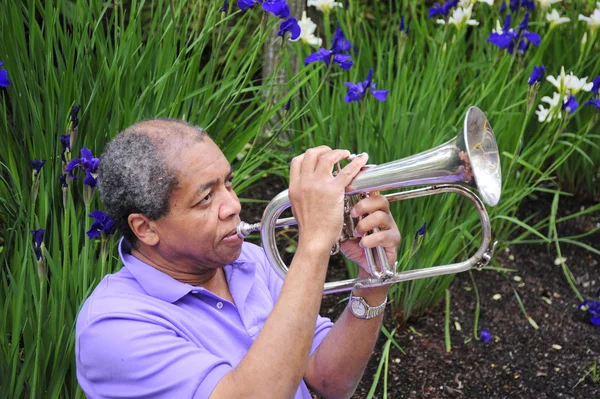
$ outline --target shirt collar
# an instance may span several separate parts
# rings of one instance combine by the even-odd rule
[[[152,266],[140,260],[131,254],[132,244],[123,237],[120,242],[119,247],[119,254],[124,265],[147,293],[151,296],[167,302],[172,303],[180,299],[195,288],[189,284],[180,282],[176,280]]]
[[[151,296],[170,303],[173,303],[189,293],[193,291],[206,291],[201,287],[195,287],[189,284],[180,282],[163,272],[137,258],[131,254],[132,244],[122,236],[119,245],[119,254],[124,265],[146,292]],[[241,256],[225,269],[228,277],[227,279],[230,286],[230,291],[233,296],[233,291],[239,291],[232,286],[232,278],[236,269],[252,281],[254,276],[254,269],[255,263],[243,251]],[[244,287],[241,294],[244,300],[248,292],[249,287]]]

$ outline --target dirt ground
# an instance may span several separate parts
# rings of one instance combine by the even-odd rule
[[[458,274],[450,287],[451,299],[451,353],[446,353],[444,337],[445,307],[443,301],[426,314],[404,324],[397,324],[392,311],[386,311],[384,322],[389,331],[397,329],[395,338],[405,355],[392,345],[388,365],[387,398],[600,398],[600,326],[596,327],[589,322],[589,315],[577,307],[580,302],[569,285],[560,266],[555,265],[556,254],[554,248],[543,245],[520,245],[496,256],[501,266],[518,271],[504,275],[495,271],[474,271],[481,307],[478,330],[488,329],[494,337],[487,344],[473,337],[476,298],[468,272]],[[600,257],[574,245],[563,245],[562,250],[568,266],[576,279],[577,288],[586,299],[595,299],[600,287]],[[381,358],[381,350],[386,340],[382,334],[354,398],[367,398]],[[559,234],[563,236],[582,233],[600,224],[600,214],[595,214],[559,225]],[[347,292],[324,297],[320,313],[335,320],[345,307]],[[521,205],[521,217],[550,208],[551,198],[528,199]],[[258,221],[265,205],[245,204],[242,220]],[[591,204],[571,199],[562,201],[560,213],[565,216]],[[600,232],[583,240],[589,245],[600,250]],[[277,183],[263,191],[264,198],[270,198],[283,188]],[[373,398],[384,398],[383,374]],[[522,302],[527,313],[540,328],[535,329],[522,311],[515,291]],[[345,274],[344,266],[335,266],[339,270],[331,273]],[[591,370],[597,364],[596,376]]]

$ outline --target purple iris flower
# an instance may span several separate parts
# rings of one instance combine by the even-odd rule
[[[600,99],[592,99],[587,101],[583,104],[593,106],[598,109],[600,110]]]
[[[1,71],[0,69],[0,87],[7,87],[11,86],[11,83],[9,79],[8,78],[8,73],[6,70],[2,69]],[[0,61],[0,68],[4,63]]]
[[[42,258],[42,255],[41,246],[43,242],[43,238],[45,231],[44,229],[36,229],[38,230],[33,230],[31,231],[33,239],[34,245],[34,249],[36,257],[38,261]]]
[[[227,12],[228,10],[228,4],[227,0],[224,0],[223,3],[221,10],[221,12]]]
[[[32,166],[35,174],[38,174],[43,166],[46,162],[45,160],[41,160],[34,159],[32,162]]]
[[[352,49],[352,43],[346,39],[345,35],[338,24],[336,28],[334,36],[332,40],[331,39],[332,45],[330,49],[331,51],[336,54],[348,52]]]
[[[522,54],[527,50],[529,42],[537,46],[539,46],[541,39],[537,33],[530,32],[526,29],[528,25],[529,17],[529,12],[527,12],[517,31],[510,28],[511,18],[510,14],[506,16],[505,22],[501,32],[492,32],[487,40],[489,42],[502,49],[506,49],[510,55],[512,54],[516,44],[518,47],[518,52]]]
[[[598,300],[588,300],[584,301],[577,306],[581,309],[586,306],[588,307],[588,311],[590,318],[590,322],[595,326],[600,326],[600,289],[597,294]]]
[[[517,11],[520,7],[524,7],[529,9],[531,10],[535,10],[535,4],[533,0],[510,0],[510,8],[513,13]]]
[[[528,82],[529,85],[532,85],[536,83],[541,83],[545,74],[546,67],[542,66],[534,66],[533,71],[530,76]]]
[[[344,99],[345,102],[348,103],[355,101],[359,102],[363,99],[368,91],[370,91],[376,99],[382,102],[386,100],[389,90],[376,90],[376,84],[372,82],[372,78],[373,70],[369,68],[369,72],[366,80],[363,82],[354,83],[350,82],[345,82],[345,84],[348,88],[348,92]]]
[[[81,168],[85,170],[90,172],[90,174],[95,174],[97,171],[100,162],[99,158],[95,158],[89,149],[85,148],[81,148],[81,158],[76,158],[71,160],[65,169],[68,173],[70,178],[77,179],[73,172],[76,168]],[[87,178],[87,174],[86,172],[86,180]]]
[[[416,233],[415,235],[415,239],[418,239],[416,238],[420,237],[424,236],[426,232],[427,222],[425,222]]]
[[[60,174],[59,177],[60,184],[61,188],[68,188],[67,177],[67,175],[65,174]]]
[[[592,81],[593,85],[591,92],[596,94],[600,94],[600,75],[599,75]]]
[[[505,0],[503,0],[500,8],[500,12],[503,13],[506,11],[507,6]]]
[[[291,17],[280,24],[278,35],[283,37],[287,31],[291,36],[291,40],[297,40],[301,33],[301,29],[296,19]]]
[[[447,16],[453,7],[457,6],[460,1],[461,0],[449,0],[440,6],[436,3],[435,2],[434,6],[429,9],[429,18],[431,18],[437,15],[440,15]]]
[[[72,150],[71,149],[70,144],[70,135],[69,134],[65,135],[61,135],[60,140],[61,143],[63,148],[63,152]]]
[[[399,27],[399,31],[404,31],[404,32],[408,37],[409,31],[409,27],[405,25],[405,21],[404,16],[401,16],[400,24]]]
[[[353,61],[350,60],[351,56],[346,54],[336,54],[328,49],[320,48],[317,53],[312,54],[305,58],[305,65],[315,62],[321,61],[325,63],[329,66],[332,61],[340,66],[344,70],[348,70],[353,66]]]
[[[486,329],[483,329],[480,334],[480,338],[483,342],[487,344],[492,338],[493,337],[491,333]]]
[[[289,111],[291,106],[291,97],[286,103],[284,107],[285,112],[286,111]]]
[[[285,0],[238,0],[238,7],[243,11],[254,6],[254,5],[258,3],[262,6],[263,10],[275,15],[278,17],[283,19],[288,17],[290,14],[290,10]]]
[[[572,95],[570,95],[567,101],[566,100],[562,106],[562,110],[565,110],[572,114],[579,106],[578,102],[577,102],[575,97]]]
[[[70,121],[73,122],[73,130],[75,130],[78,126],[79,121],[78,118],[78,114],[81,107],[80,103],[79,105],[75,106],[73,106],[71,110]]]
[[[92,239],[99,238],[103,234],[106,236],[114,234],[116,230],[114,223],[108,215],[102,211],[98,210],[94,210],[87,216],[94,218],[94,222],[92,224],[90,228],[86,233],[89,238]]]

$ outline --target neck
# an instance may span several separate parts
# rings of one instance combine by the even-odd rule
[[[221,282],[225,282],[225,276],[222,268],[182,268],[175,266],[170,262],[159,256],[153,256],[140,249],[131,248],[131,254],[142,261],[180,282],[189,284],[196,287],[202,287],[210,291],[214,292],[221,286]]]

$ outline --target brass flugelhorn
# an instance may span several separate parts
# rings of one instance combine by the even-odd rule
[[[481,267],[489,262],[494,252],[490,221],[483,202],[493,207],[499,202],[501,191],[501,172],[499,152],[493,131],[483,112],[478,107],[471,107],[467,111],[462,132],[456,137],[437,147],[402,159],[379,165],[368,165],[360,172],[346,189],[344,224],[341,240],[353,237],[354,225],[359,222],[348,214],[356,201],[371,192],[418,186],[424,187],[385,195],[389,202],[444,193],[456,193],[464,196],[472,202],[478,212],[482,229],[481,243],[476,253],[468,259],[462,262],[426,268],[396,272],[395,267],[388,264],[383,248],[364,249],[371,272],[371,277],[324,283],[324,294],[346,291],[356,288],[373,287],[423,278],[463,272],[474,266]],[[287,189],[273,198],[267,206],[260,223],[250,224],[241,221],[237,227],[238,236],[244,237],[255,231],[260,231],[262,243],[267,257],[282,279],[287,274],[288,268],[281,258],[275,239],[275,228],[296,224],[294,217],[277,219],[290,205]],[[476,188],[483,200],[478,197],[469,187]]]

